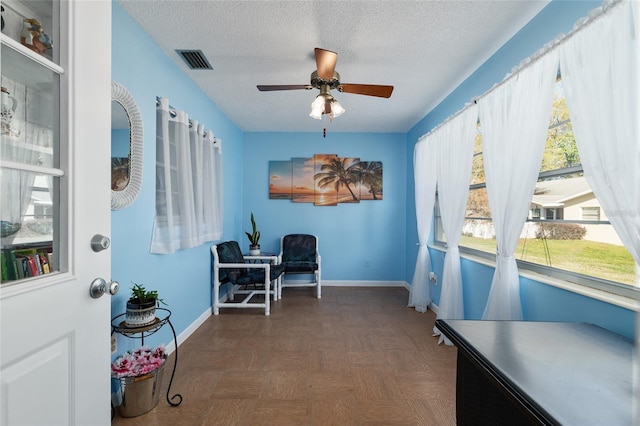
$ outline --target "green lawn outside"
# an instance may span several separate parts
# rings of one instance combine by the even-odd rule
[[[550,266],[547,262],[545,254],[543,240],[539,239],[521,239],[515,253],[517,259],[529,262],[553,267],[631,285],[635,284],[635,263],[631,255],[625,247],[583,240],[546,240],[550,256]],[[496,248],[495,239],[481,239],[462,235],[460,245],[495,254]]]

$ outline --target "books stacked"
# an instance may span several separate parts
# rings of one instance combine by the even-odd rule
[[[0,253],[1,259],[0,264],[2,281],[10,281],[47,274],[53,271],[53,255],[51,247],[42,247],[38,248],[13,249],[3,249]]]

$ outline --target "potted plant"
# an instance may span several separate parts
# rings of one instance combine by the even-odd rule
[[[158,292],[155,290],[147,290],[143,285],[134,283],[131,289],[131,295],[126,305],[125,324],[129,327],[139,327],[151,324],[156,320],[155,311],[157,306],[161,303],[165,304],[163,300],[158,298]]]
[[[249,255],[254,255],[256,256],[260,254],[260,247],[259,242],[261,233],[257,229],[257,228],[253,213],[252,212],[250,218],[252,226],[252,233],[245,232],[250,242],[249,251]]]

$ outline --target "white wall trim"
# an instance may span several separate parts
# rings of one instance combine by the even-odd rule
[[[357,281],[335,280],[322,280],[321,282],[322,286],[331,287],[331,286],[336,287],[403,287],[408,288],[408,284],[404,281]]]
[[[205,312],[204,312],[192,323],[181,333],[177,337],[177,345],[180,346],[192,334],[211,316],[212,312],[210,307],[208,307]],[[175,341],[171,341],[166,347],[167,354],[172,354],[176,346]]]
[[[533,271],[518,269],[518,276],[526,278],[538,283],[558,288],[626,309],[640,313],[640,300],[622,295],[618,295],[604,290],[598,289],[545,275]],[[495,260],[486,258],[469,253],[460,253],[461,259],[463,259],[495,269],[496,265]],[[429,248],[443,252],[445,251],[443,247],[436,245],[429,245]]]

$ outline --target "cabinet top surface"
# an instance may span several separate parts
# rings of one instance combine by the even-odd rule
[[[588,425],[592,424],[625,425],[631,424],[633,405],[633,341],[594,325],[583,323],[511,321],[437,320],[436,325],[458,348],[461,354],[467,356],[504,386],[515,392],[516,397],[538,406],[559,423]]]

